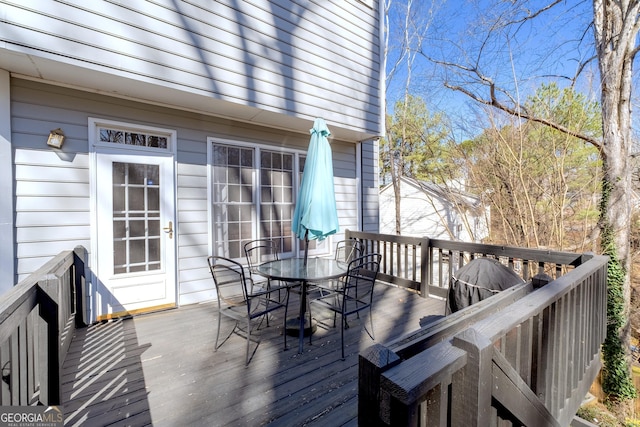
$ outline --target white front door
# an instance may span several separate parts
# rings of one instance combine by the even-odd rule
[[[109,150],[96,152],[96,187],[95,194],[97,226],[96,246],[97,278],[96,312],[98,320],[130,314],[173,307],[176,303],[176,286],[174,164],[172,155],[148,155],[127,150]]]

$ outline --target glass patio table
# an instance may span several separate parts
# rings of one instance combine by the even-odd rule
[[[279,260],[269,261],[254,267],[253,270],[255,273],[270,279],[283,281],[292,283],[297,282],[301,283],[302,288],[301,293],[299,315],[298,319],[294,319],[298,322],[298,334],[299,340],[298,353],[302,353],[305,333],[305,317],[307,302],[308,282],[317,282],[339,278],[347,274],[348,267],[348,263],[343,262],[328,258],[308,258],[306,265],[304,258],[290,258]],[[311,323],[309,333],[313,332]]]

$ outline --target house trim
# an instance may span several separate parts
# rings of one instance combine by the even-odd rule
[[[13,161],[12,146],[10,83],[10,73],[0,69],[0,193],[3,197],[3,201],[0,205],[0,295],[15,285],[16,278],[15,271],[15,251],[14,194]]]
[[[363,230],[363,211],[362,202],[363,198],[362,175],[362,142],[358,142],[356,146],[356,187],[357,209],[357,230]]]

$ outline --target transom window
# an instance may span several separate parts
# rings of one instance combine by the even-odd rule
[[[99,127],[99,142],[120,144],[140,147],[144,147],[164,149],[168,149],[168,137],[164,135],[158,135],[150,133],[145,133],[129,131],[118,129],[111,129],[103,127]]]
[[[219,143],[212,143],[212,200],[214,253],[231,258],[244,260],[243,246],[248,241],[260,238],[269,238],[278,241],[282,255],[286,257],[294,254],[296,249],[292,226],[295,195],[301,175],[303,157],[297,153],[275,150],[258,147],[244,147]]]

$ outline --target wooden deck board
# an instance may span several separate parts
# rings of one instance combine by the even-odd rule
[[[93,325],[77,331],[62,369],[63,403],[67,425],[106,425],[113,424],[169,426],[180,425],[273,425],[294,426],[357,425],[358,353],[374,343],[362,326],[369,326],[368,315],[349,321],[350,328],[345,331],[345,361],[340,360],[340,329],[331,327],[332,318],[327,318],[328,327],[321,323],[313,337],[313,345],[305,338],[303,354],[297,354],[297,337],[288,337],[288,350],[284,351],[281,319],[273,319],[270,327],[260,330],[261,341],[249,366],[244,365],[246,340],[234,334],[216,353],[214,347],[217,322],[217,306],[212,302]],[[377,287],[373,316],[376,342],[383,342],[418,328],[420,317],[444,313],[444,301],[424,298],[403,290],[382,285]],[[293,293],[289,312],[296,312],[297,302]],[[229,331],[231,322],[223,318],[223,329]],[[328,314],[314,311],[314,317],[326,318]]]

